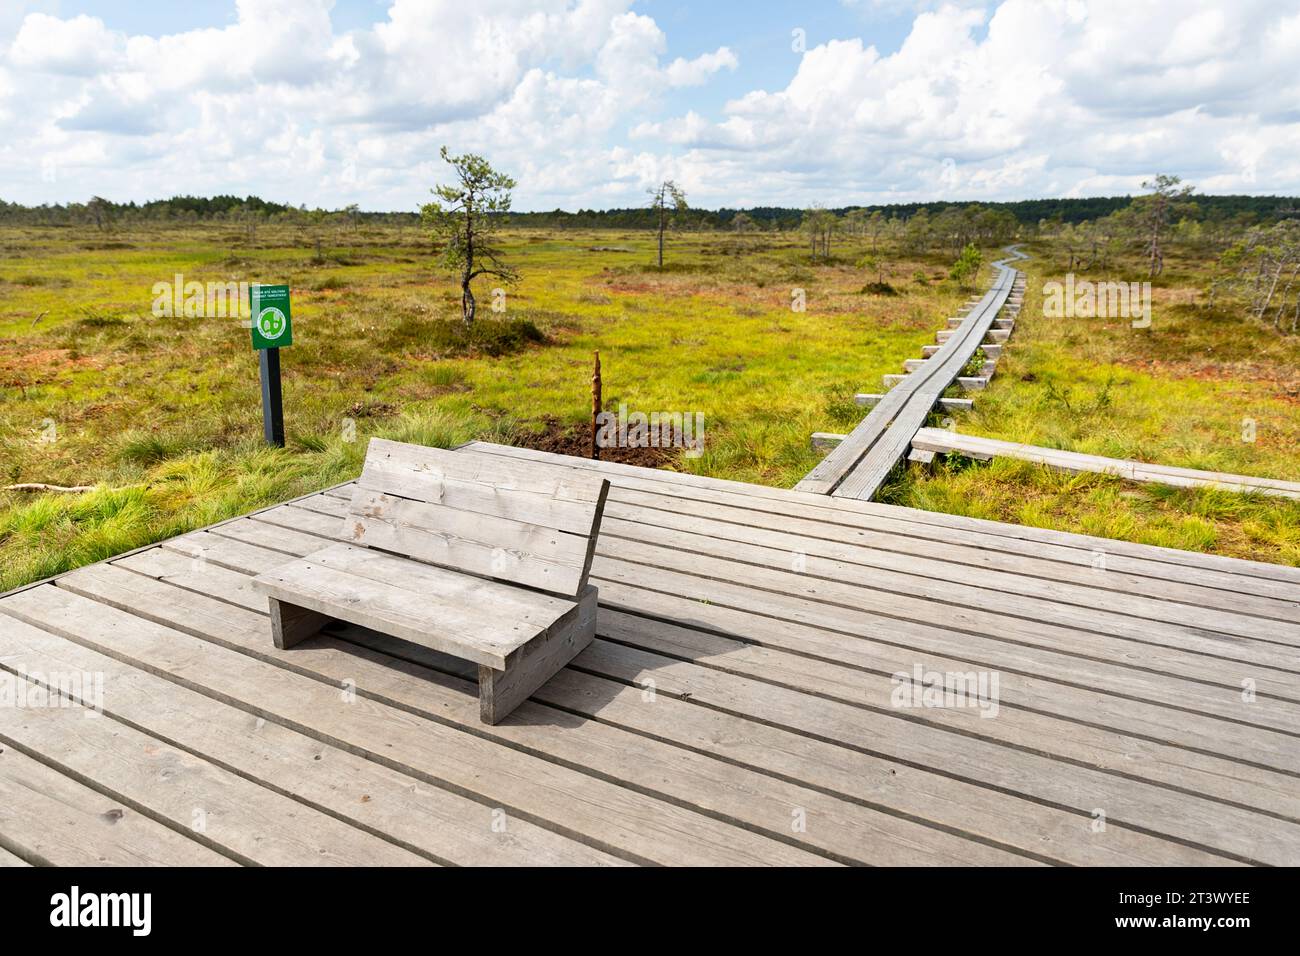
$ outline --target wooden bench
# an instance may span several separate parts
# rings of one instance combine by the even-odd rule
[[[372,438],[343,529],[344,541],[254,578],[254,586],[269,597],[273,643],[284,650],[313,635],[332,620],[348,621],[479,665],[480,719],[492,725],[502,719],[591,642],[595,631],[598,590],[587,582],[609,481],[581,470],[464,451],[454,452]]]

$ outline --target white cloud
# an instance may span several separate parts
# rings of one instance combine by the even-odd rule
[[[32,202],[83,199],[91,192],[136,200],[174,192],[252,192],[297,203],[412,209],[442,175],[437,146],[483,152],[521,182],[516,204],[527,209],[640,204],[645,186],[666,175],[678,179],[700,205],[797,204],[1131,191],[1157,171],[1172,171],[1215,191],[1297,192],[1300,183],[1300,12],[1278,2],[1183,0],[1178,9],[1127,0],[1006,0],[1000,4],[863,0],[856,28],[812,46],[789,67],[761,64],[777,80],[716,107],[694,97],[739,64],[743,40],[669,59],[665,27],[626,0],[482,0],[469,8],[457,0],[393,0],[373,28],[342,32],[331,18],[332,0],[237,0],[232,23],[165,36],[129,36],[88,15],[56,16],[29,0],[0,12],[0,197]],[[898,50],[883,52],[862,36],[879,18],[904,9],[913,21]]]
[[[92,76],[112,66],[115,59],[120,57],[125,43],[125,38],[108,30],[100,19],[82,15],[66,20],[41,13],[33,13],[25,18],[8,52],[8,59],[15,67],[41,73]]]
[[[711,53],[703,54],[691,60],[678,58],[668,65],[665,71],[669,85],[676,87],[695,86],[703,84],[715,73],[723,69],[735,70],[739,64],[738,57],[728,48],[724,46]]]

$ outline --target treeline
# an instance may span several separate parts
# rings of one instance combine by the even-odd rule
[[[211,221],[216,222],[314,224],[333,222],[415,225],[420,221],[416,212],[362,212],[356,204],[337,210],[314,209],[267,201],[255,196],[224,195],[209,197],[182,196],[142,203],[116,203],[98,196],[82,203],[30,206],[0,201],[0,224],[72,225],[89,223],[105,227],[113,223]],[[997,215],[1002,222],[1013,220],[1030,232],[1099,221],[1130,208],[1133,196],[1021,200],[1012,202],[961,203],[944,201],[839,207],[825,210],[840,220],[869,217],[876,212],[889,219],[907,221],[922,213],[930,219],[978,210]],[[757,207],[748,209],[688,209],[674,214],[674,228],[681,230],[795,231],[805,227],[809,210],[783,207]],[[1196,196],[1195,220],[1213,224],[1230,222],[1239,227],[1300,218],[1300,199],[1276,196]],[[517,226],[558,229],[653,229],[656,225],[656,211],[646,208],[511,213],[511,222]]]

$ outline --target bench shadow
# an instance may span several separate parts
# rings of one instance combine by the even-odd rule
[[[435,715],[454,715],[480,726],[478,716],[478,666],[456,657],[358,625],[336,620],[329,623],[315,636],[305,639],[300,646],[306,647],[327,645],[401,673],[413,680],[427,683],[453,695],[454,702],[446,702],[446,694],[431,695],[428,701],[420,701],[417,694],[398,702],[405,707],[415,706]],[[592,716],[572,712],[539,699],[534,695],[527,706],[520,706],[496,726],[530,726],[577,727],[594,720]],[[624,687],[608,681],[583,682],[583,706],[595,714]]]

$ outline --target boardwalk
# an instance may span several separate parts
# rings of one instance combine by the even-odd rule
[[[371,633],[344,629],[278,652],[250,577],[318,548],[340,532],[347,486],[218,525],[0,597],[0,675],[14,694],[53,684],[94,700],[95,679],[72,683],[71,675],[101,675],[103,716],[51,706],[0,707],[0,863],[435,864],[1300,864],[1300,569],[1264,565],[646,469],[561,459],[603,471],[613,482],[592,575],[602,601],[595,644],[498,727],[479,724],[475,690],[455,661]],[[890,676],[934,673],[997,676],[975,707],[903,693]],[[496,454],[553,460],[540,452],[477,444]]]
[[[907,375],[885,377],[895,383],[871,411],[796,487],[800,491],[866,500],[872,499],[901,459],[908,453],[912,440],[946,390],[961,377],[963,371],[985,339],[1011,293],[1018,271],[1006,264],[1027,257],[1011,246],[1008,258],[994,262],[995,278],[990,288],[933,354]],[[981,378],[969,382],[974,389],[984,386]]]

